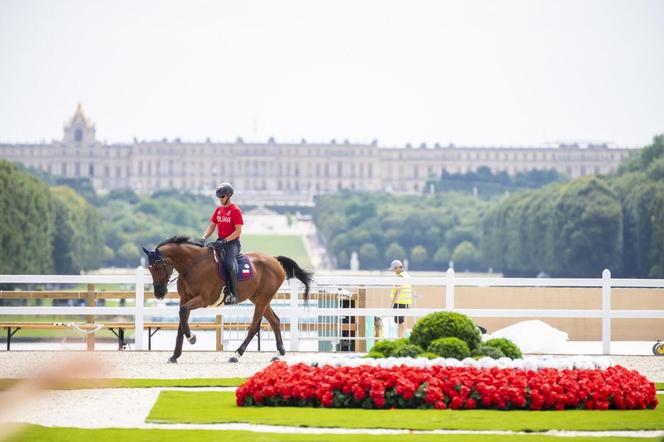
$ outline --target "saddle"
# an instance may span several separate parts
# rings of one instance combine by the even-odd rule
[[[245,254],[238,254],[236,259],[237,265],[237,281],[239,282],[248,280],[253,277],[253,268],[249,259]],[[228,279],[228,275],[223,264],[225,258],[226,258],[224,253],[220,253],[216,248],[212,247],[213,254],[217,267],[218,274],[221,280],[225,283]],[[227,283],[223,288],[223,299],[224,303],[230,294]]]

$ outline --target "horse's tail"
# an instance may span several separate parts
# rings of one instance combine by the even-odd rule
[[[287,279],[296,278],[303,283],[305,287],[304,298],[305,301],[308,301],[310,285],[313,281],[313,272],[308,272],[304,270],[292,259],[287,257],[281,256],[277,256],[276,258],[280,263],[284,269],[287,276]]]

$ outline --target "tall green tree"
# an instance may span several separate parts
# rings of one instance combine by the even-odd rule
[[[44,274],[51,273],[53,269],[52,250],[52,241],[54,212],[48,187],[41,181],[25,172],[20,170],[13,164],[0,159],[0,273],[9,274]]]
[[[54,204],[55,224],[53,239],[53,259],[55,272],[61,274],[74,274],[87,270],[98,268],[103,256],[104,240],[102,223],[101,218],[96,209],[69,187],[63,186],[57,186],[50,189]]]

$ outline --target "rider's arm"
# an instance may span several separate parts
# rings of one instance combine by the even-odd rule
[[[235,225],[235,229],[234,232],[233,232],[224,239],[227,241],[231,241],[239,238],[241,234],[242,225],[240,223],[239,225]]]
[[[202,238],[205,239],[206,239],[213,233],[215,228],[216,228],[216,224],[214,223],[210,223],[210,224],[205,231]]]

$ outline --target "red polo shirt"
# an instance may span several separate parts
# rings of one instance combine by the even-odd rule
[[[235,231],[235,226],[244,224],[241,211],[235,204],[232,203],[226,206],[221,206],[217,207],[210,220],[213,223],[217,224],[218,234],[218,238],[225,238]]]

